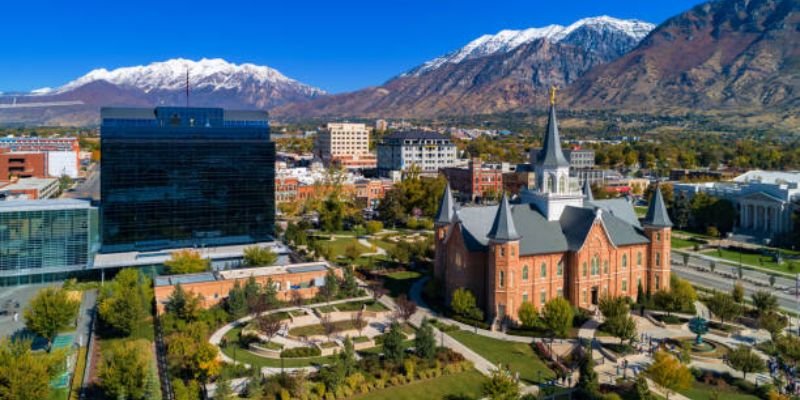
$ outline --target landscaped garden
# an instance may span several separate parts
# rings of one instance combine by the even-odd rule
[[[494,364],[507,365],[513,373],[518,373],[521,380],[530,383],[537,383],[552,379],[555,375],[534,352],[530,344],[504,341],[475,334],[467,331],[450,331],[448,335],[460,342]]]
[[[406,400],[429,399],[476,399],[482,397],[482,388],[486,379],[483,375],[473,369],[467,371],[412,383],[408,385],[388,388],[353,398],[355,400]]]

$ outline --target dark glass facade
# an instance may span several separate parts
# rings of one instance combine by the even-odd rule
[[[198,247],[245,243],[269,240],[274,232],[274,183],[275,147],[270,138],[266,112],[231,111],[209,108],[160,107],[155,109],[130,109],[110,108],[102,110],[101,145],[101,207],[102,252],[143,251],[181,247]]]

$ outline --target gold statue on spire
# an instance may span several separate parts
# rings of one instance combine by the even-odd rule
[[[550,89],[550,103],[551,105],[555,105],[556,103],[556,94],[558,89],[557,88],[554,84]]]

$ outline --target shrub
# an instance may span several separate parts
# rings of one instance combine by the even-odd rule
[[[296,348],[287,349],[281,352],[281,357],[286,358],[316,357],[321,356],[321,350],[316,347],[298,347]]]

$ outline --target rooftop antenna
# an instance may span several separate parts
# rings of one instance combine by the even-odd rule
[[[188,109],[189,105],[189,94],[190,90],[189,81],[189,68],[187,65],[186,70],[186,82],[185,86],[186,94],[186,106]]]

